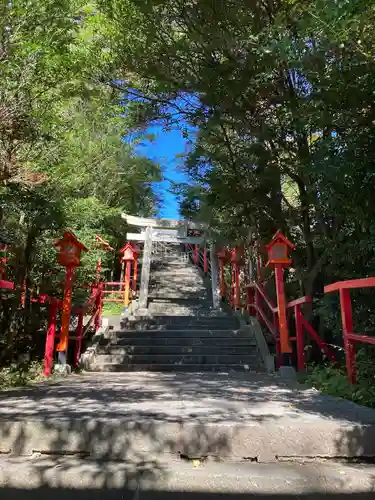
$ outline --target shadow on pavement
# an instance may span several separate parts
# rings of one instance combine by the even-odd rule
[[[98,489],[87,489],[83,490],[55,488],[42,487],[32,490],[8,488],[0,489],[0,496],[2,500],[44,500],[51,497],[55,500],[173,500],[291,500],[295,499],[304,500],[373,500],[374,493],[329,494],[321,493],[293,494],[278,494],[236,493],[238,494],[224,493],[194,492],[172,491],[155,491],[151,490],[139,492],[133,490],[108,488]]]

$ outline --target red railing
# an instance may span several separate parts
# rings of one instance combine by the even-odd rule
[[[329,285],[324,288],[324,293],[339,292],[342,324],[347,373],[350,383],[354,384],[357,380],[356,365],[356,343],[360,342],[375,345],[375,337],[371,337],[367,335],[354,333],[354,329],[350,291],[352,289],[375,287],[375,277],[361,279],[344,281],[342,281]]]
[[[281,365],[280,344],[278,322],[277,308],[267,296],[262,286],[257,283],[253,283],[246,286],[247,290],[247,300],[246,309],[249,315],[255,315],[259,321],[261,320],[266,326],[268,330],[274,338],[276,349],[276,368],[279,368]],[[271,315],[273,319],[269,319]]]
[[[272,302],[267,295],[263,287],[257,283],[253,283],[246,286],[247,291],[245,308],[250,316],[254,316],[265,325],[267,329],[274,338],[276,347],[276,368],[280,367],[282,363],[280,348],[279,330],[278,321],[278,309]],[[289,337],[289,341],[296,341],[297,370],[301,371],[306,368],[305,349],[305,332],[316,342],[320,349],[327,357],[331,361],[337,364],[337,360],[335,355],[324,340],[321,338],[312,325],[305,317],[302,311],[302,305],[313,302],[311,298],[305,296],[287,303],[286,308],[293,311],[295,324],[295,336]]]
[[[78,368],[83,339],[93,325],[96,333],[101,326],[101,321],[103,301],[103,296],[104,284],[99,284],[94,287],[86,305],[72,309],[72,315],[77,315],[77,326],[73,337],[69,337],[75,339],[75,345],[73,363],[73,368]],[[43,373],[46,377],[50,376],[52,371],[53,358],[55,347],[55,342],[59,335],[57,331],[57,321],[59,310],[62,305],[62,301],[56,298],[44,295],[39,298],[41,303],[48,303],[48,323],[46,339]],[[84,324],[85,316],[89,316],[88,321]]]
[[[106,282],[103,284],[104,288],[103,292],[104,296],[103,300],[104,302],[108,302],[123,303],[124,301],[124,293],[125,283],[123,282]],[[107,290],[106,287],[111,287],[111,289]]]
[[[337,358],[324,341],[319,335],[308,320],[304,316],[302,310],[302,305],[313,302],[310,296],[305,296],[287,303],[287,309],[293,309],[295,322],[295,327],[296,337],[290,337],[290,341],[296,341],[297,365],[297,370],[301,371],[306,368],[305,351],[305,344],[304,331],[306,331],[309,335],[318,345],[321,351],[324,352],[329,360],[337,364]]]

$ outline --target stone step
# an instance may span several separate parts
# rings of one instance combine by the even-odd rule
[[[122,323],[122,329],[117,331],[138,331],[142,330],[146,331],[163,330],[177,331],[189,329],[201,330],[205,330],[205,329],[217,331],[224,330],[236,330],[240,328],[237,320],[231,318],[230,321],[225,321],[220,319],[213,321],[204,321],[205,319],[210,320],[210,318],[191,316],[175,316],[176,321],[172,321],[173,317],[170,316],[168,321],[165,321],[163,316],[159,322],[157,317],[152,320],[139,320],[127,323]]]
[[[185,288],[184,289],[178,290],[179,289],[173,290],[167,289],[155,291],[151,290],[148,297],[150,301],[154,299],[164,299],[187,300],[192,300],[192,299],[196,302],[203,301],[207,301],[206,290],[201,290],[203,291]]]
[[[192,372],[196,373],[205,372],[220,372],[224,373],[237,372],[261,372],[263,371],[261,367],[256,367],[239,364],[190,364],[133,364],[129,365],[108,363],[110,364],[93,364],[91,370],[91,371],[106,372],[129,372],[127,371],[142,372],[150,371],[157,372]]]
[[[252,337],[243,337],[239,338],[227,337],[220,337],[216,336],[212,337],[186,337],[176,336],[172,337],[164,335],[155,335],[151,336],[144,336],[140,337],[136,336],[124,337],[108,339],[102,339],[99,345],[104,347],[111,345],[114,347],[139,346],[167,346],[171,347],[175,346],[182,347],[186,347],[197,346],[213,348],[229,347],[234,346],[244,348],[256,346],[256,340]]]
[[[154,337],[171,338],[189,338],[202,339],[207,337],[212,339],[223,338],[231,339],[248,338],[253,338],[247,330],[232,330],[196,329],[176,329],[172,330],[152,330]],[[110,338],[117,338],[115,339],[124,338],[150,338],[150,330],[117,330],[110,333]]]
[[[149,278],[152,280],[158,280],[160,279],[165,280],[176,277],[176,276],[180,278],[185,277],[189,278],[194,277],[201,280],[202,279],[201,275],[198,270],[192,269],[181,269],[175,268],[177,269],[170,270],[158,271],[154,271],[151,277]]]
[[[167,345],[169,344],[153,345],[151,343],[147,345],[136,345],[132,344],[126,346],[114,344],[110,344],[106,346],[100,346],[97,351],[97,355],[117,355],[121,356],[136,355],[176,355],[195,354],[204,356],[209,355],[216,355],[246,354],[256,352],[255,344],[239,345],[216,346],[210,345],[202,345],[198,343],[193,345]]]
[[[259,353],[255,352],[251,354],[244,353],[220,354],[154,354],[134,354],[130,355],[112,354],[100,354],[95,357],[95,365],[100,364],[123,364],[127,365],[136,364],[134,365],[149,364],[175,365],[184,364],[219,364],[223,365],[240,364],[253,366],[260,362],[258,354]]]

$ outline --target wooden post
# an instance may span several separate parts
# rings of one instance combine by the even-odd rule
[[[124,306],[128,308],[129,302],[130,282],[131,268],[131,262],[132,261],[128,260],[126,261],[125,274],[124,294]]]
[[[284,286],[283,267],[281,264],[275,264],[275,273],[276,289],[277,299],[278,317],[280,337],[280,348],[282,354],[287,354],[292,353],[292,348],[290,344],[289,339],[286,309],[286,302]]]
[[[61,361],[66,361],[66,356],[61,356],[61,353],[65,354],[68,348],[69,338],[70,319],[71,311],[72,296],[72,292],[74,273],[74,267],[69,265],[66,269],[66,277],[64,291],[64,295],[62,305],[61,328],[61,332],[60,341],[57,347],[57,351],[59,352],[59,357]],[[65,365],[65,362],[61,363]]]
[[[48,377],[51,375],[53,360],[54,345],[55,341],[57,315],[59,307],[59,302],[56,298],[52,298],[49,304],[48,317],[48,327],[46,337],[45,352],[44,359],[43,372],[43,376]]]
[[[348,334],[353,332],[354,329],[353,324],[352,309],[350,293],[350,289],[344,289],[340,288],[340,301],[341,313],[343,332],[347,374],[350,384],[355,384],[357,379],[356,366],[356,351],[354,342],[348,338]]]
[[[73,367],[78,369],[82,343],[83,335],[83,326],[84,314],[82,310],[80,310],[78,314],[78,322],[75,334],[76,334],[75,350],[74,355],[74,360]]]
[[[207,253],[207,249],[208,248],[204,247],[203,255],[204,261],[204,274],[207,275],[208,271],[208,266]]]
[[[296,336],[297,358],[297,371],[305,371],[305,362],[304,341],[302,315],[300,303],[294,306],[294,310],[296,330]]]
[[[132,288],[134,293],[136,293],[137,288],[138,266],[138,260],[137,257],[134,261],[134,265],[133,280],[133,286]]]
[[[145,233],[145,237],[143,257],[142,266],[141,279],[139,299],[139,309],[143,310],[147,309],[148,303],[148,291],[150,274],[150,270],[152,254],[152,227],[147,227]]]

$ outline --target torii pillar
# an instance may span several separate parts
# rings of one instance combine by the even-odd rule
[[[150,274],[150,270],[152,254],[152,227],[148,226],[146,229],[145,234],[144,246],[143,255],[141,277],[140,289],[139,294],[139,308],[137,312],[138,315],[147,314],[148,312],[148,294]]]

